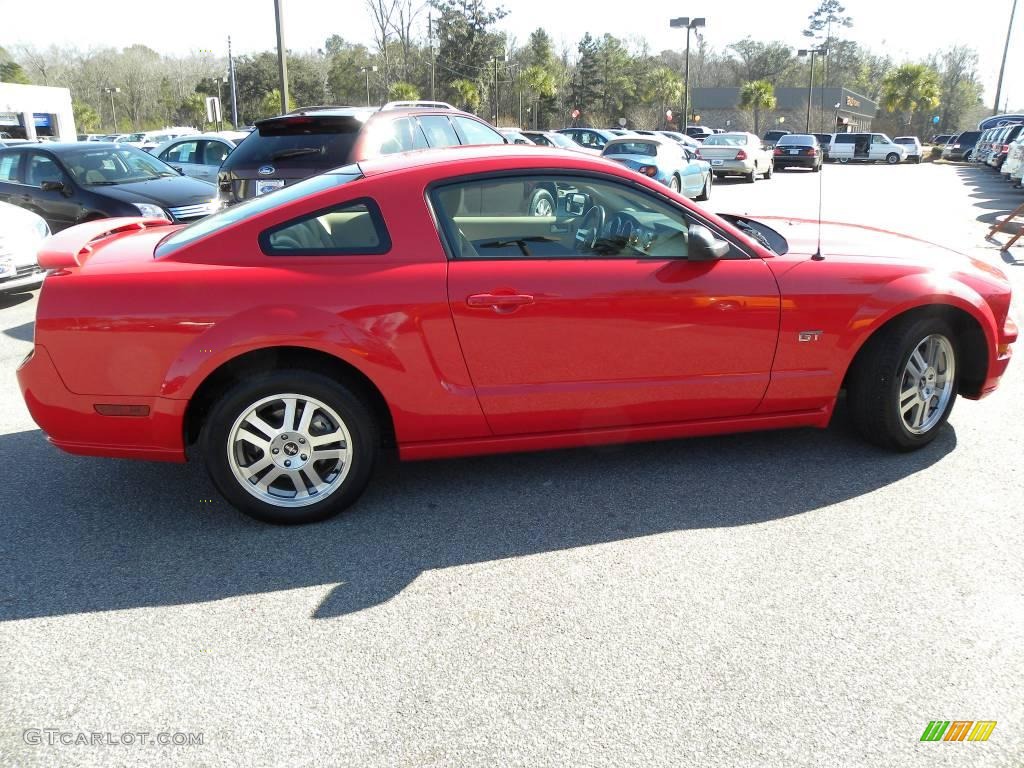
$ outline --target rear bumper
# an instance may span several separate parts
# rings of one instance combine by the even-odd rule
[[[775,169],[787,167],[802,167],[811,168],[817,166],[821,161],[821,157],[797,156],[788,156],[784,155],[774,157],[774,165]]]
[[[754,161],[749,159],[744,161],[728,160],[722,160],[720,164],[715,164],[714,160],[709,161],[711,173],[720,174],[741,174],[745,175],[751,173],[754,169]]]
[[[83,455],[179,462],[186,461],[182,428],[187,401],[156,397],[133,397],[74,394],[65,387],[45,347],[38,345],[17,369],[17,378],[26,404],[33,419],[54,445],[70,453]],[[96,411],[96,404],[147,406],[147,416],[103,416]]]
[[[46,274],[44,271],[23,276],[0,280],[0,294],[13,292],[34,290],[42,285]]]

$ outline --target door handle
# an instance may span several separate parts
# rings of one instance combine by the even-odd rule
[[[513,311],[519,307],[534,303],[534,296],[526,294],[497,294],[485,293],[472,295],[467,298],[467,306],[474,308],[489,308],[497,312],[508,312]]]

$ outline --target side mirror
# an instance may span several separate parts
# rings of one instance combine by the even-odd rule
[[[729,253],[731,246],[727,241],[716,238],[712,231],[704,226],[695,224],[688,227],[688,259],[692,261],[707,261],[721,259]]]
[[[44,191],[52,191],[65,192],[65,185],[62,181],[56,180],[45,180],[41,182],[41,189]]]
[[[577,193],[567,195],[566,206],[566,211],[568,215],[582,215],[586,205],[587,199],[585,195]]]

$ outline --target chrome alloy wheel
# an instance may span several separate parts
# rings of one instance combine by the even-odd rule
[[[337,412],[317,399],[297,394],[278,394],[263,398],[246,408],[235,421],[230,431],[226,447],[230,469],[241,486],[257,499],[276,507],[303,507],[319,502],[343,485],[352,464],[352,440],[349,430]]]
[[[928,432],[941,420],[950,399],[954,396],[955,368],[955,357],[952,344],[944,335],[931,334],[920,341],[914,348],[904,368],[900,382],[899,412],[905,428],[911,433],[918,435]]]

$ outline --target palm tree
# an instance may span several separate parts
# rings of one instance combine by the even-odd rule
[[[908,128],[912,122],[915,111],[922,109],[930,110],[939,105],[941,92],[938,74],[933,68],[923,64],[904,64],[885,77],[882,87],[882,104],[888,112],[903,112]]]
[[[534,65],[524,70],[522,77],[522,83],[535,94],[535,98],[534,129],[540,126],[540,120],[541,100],[550,99],[557,93],[557,85],[554,75],[545,67]]]
[[[456,93],[460,103],[459,106],[470,112],[475,112],[479,105],[480,101],[480,93],[477,84],[468,79],[458,79],[450,83],[450,88]]]
[[[741,89],[739,105],[741,109],[752,110],[754,122],[754,133],[760,136],[760,113],[762,109],[770,110],[776,108],[777,100],[774,94],[774,86],[766,80],[757,80],[745,83]]]
[[[663,120],[667,121],[667,113],[670,106],[677,104],[682,100],[683,86],[682,79],[667,67],[656,67],[646,80],[648,87],[648,98],[657,101],[659,105],[658,124]],[[680,117],[681,126],[680,130],[685,130],[685,125]]]
[[[390,100],[395,101],[415,101],[420,98],[420,94],[416,86],[410,83],[401,81],[397,81],[389,86],[388,93]]]

